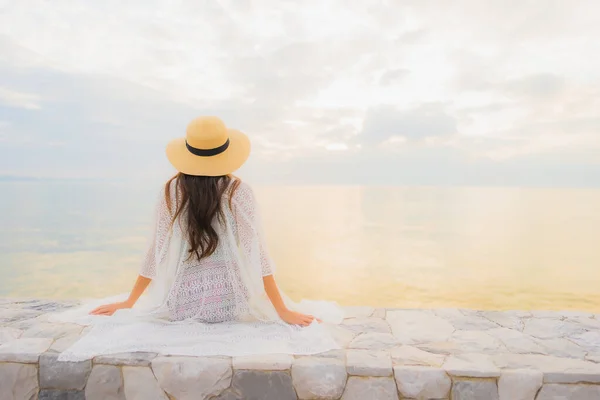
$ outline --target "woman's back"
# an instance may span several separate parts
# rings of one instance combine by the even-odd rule
[[[258,219],[258,211],[251,187],[235,178],[221,179],[212,187],[220,194],[218,210],[213,206],[203,208],[212,210],[211,228],[216,235],[216,242],[209,253],[199,257],[200,250],[194,251],[190,232],[199,227],[192,225],[197,221],[204,223],[209,222],[201,219],[206,215],[189,215],[197,211],[190,208],[198,204],[198,199],[185,201],[186,190],[191,190],[182,184],[180,175],[168,182],[161,194],[157,211],[157,225],[154,249],[152,245],[139,274],[152,278],[156,275],[156,268],[170,255],[177,258],[178,269],[167,299],[167,305],[171,320],[180,320],[192,318],[205,322],[218,322],[248,319],[250,313],[248,301],[250,296],[247,281],[273,274],[273,264],[264,249]],[[254,263],[261,265],[260,275],[244,273],[242,263]],[[217,200],[212,193],[210,201]]]

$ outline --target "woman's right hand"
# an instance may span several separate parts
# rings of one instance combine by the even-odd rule
[[[311,324],[315,320],[322,322],[313,316],[289,310],[286,310],[279,313],[281,319],[287,323],[293,325],[307,326]]]
[[[110,316],[114,314],[114,312],[120,309],[130,308],[133,306],[128,302],[117,302],[119,303],[114,303],[105,305],[98,307],[90,312],[90,314],[95,315],[101,315]]]

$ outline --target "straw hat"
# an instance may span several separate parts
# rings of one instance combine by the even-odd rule
[[[186,137],[173,140],[167,145],[166,152],[168,160],[178,171],[188,175],[203,176],[217,176],[228,175],[241,167],[249,156],[251,147],[248,137],[243,133],[226,127],[224,123],[217,117],[207,116],[197,118],[190,122],[186,130]]]

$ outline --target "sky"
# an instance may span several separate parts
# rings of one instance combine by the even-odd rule
[[[184,135],[187,122],[200,115],[218,115],[229,126],[246,132],[253,142],[252,157],[239,174],[253,181],[280,184],[472,185],[600,187],[600,1],[458,0],[451,2],[420,0],[388,1],[347,0],[265,1],[232,1],[0,0],[0,176],[31,176],[47,178],[140,179],[164,178],[174,172],[163,155],[167,141]]]

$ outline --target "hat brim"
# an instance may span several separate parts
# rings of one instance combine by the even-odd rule
[[[177,171],[188,175],[201,176],[221,176],[230,174],[239,169],[249,157],[251,147],[249,138],[242,132],[236,130],[228,129],[230,145],[224,152],[214,156],[203,157],[192,154],[186,147],[186,138],[181,138],[173,140],[166,146],[166,154],[169,161]]]

